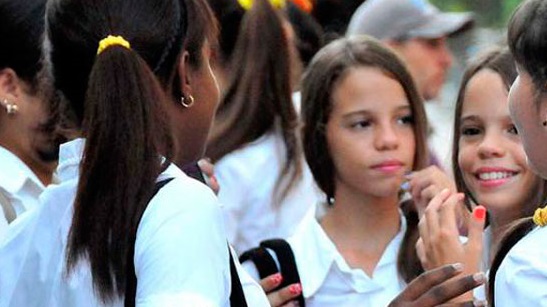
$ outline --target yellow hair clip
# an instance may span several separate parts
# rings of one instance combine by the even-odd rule
[[[533,217],[533,222],[537,225],[541,227],[546,226],[547,224],[547,207],[545,208],[540,208],[536,209],[536,210]]]
[[[269,0],[270,4],[275,8],[278,9],[284,8],[286,4],[286,0]],[[246,10],[250,10],[254,1],[255,0],[238,0],[238,2],[241,6],[242,8]]]
[[[107,48],[111,46],[118,45],[119,45],[128,49],[131,49],[130,43],[121,36],[116,36],[108,35],[107,37],[103,39],[99,42],[99,46],[97,51],[97,55],[104,51]]]

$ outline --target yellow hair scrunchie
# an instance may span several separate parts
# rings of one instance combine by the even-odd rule
[[[118,45],[124,47],[128,49],[131,49],[130,43],[121,36],[116,36],[108,35],[107,37],[103,39],[99,42],[99,46],[97,51],[97,55],[98,55],[102,52],[109,47],[116,45]]]
[[[269,0],[270,3],[274,8],[279,9],[284,8],[286,4],[286,0]],[[241,7],[246,10],[250,10],[254,1],[255,0],[237,0]]]
[[[547,224],[547,208],[537,208],[535,212],[533,218],[533,222],[537,225],[541,227],[546,226]]]

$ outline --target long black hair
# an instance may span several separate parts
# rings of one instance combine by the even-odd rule
[[[94,287],[102,300],[106,302],[124,294],[127,256],[137,226],[137,217],[142,214],[150,197],[157,177],[174,154],[175,144],[164,106],[173,102],[170,96],[188,26],[187,8],[184,0],[147,1],[143,0],[53,0],[48,2],[46,18],[49,55],[55,86],[69,103],[76,117],[76,123],[86,140],[80,171],[72,223],[69,235],[67,257],[67,273],[71,272],[80,259],[89,259]],[[98,43],[109,35],[120,35],[131,44],[130,48],[114,45],[97,54]]]

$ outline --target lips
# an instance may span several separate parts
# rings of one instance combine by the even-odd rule
[[[371,166],[372,169],[387,173],[397,172],[398,171],[404,167],[404,165],[401,161],[397,160],[385,160],[380,163]]]
[[[479,168],[474,174],[475,178],[479,181],[480,185],[487,188],[492,188],[500,186],[506,183],[520,173],[517,171],[504,168],[488,167],[489,168],[483,167],[485,168]]]

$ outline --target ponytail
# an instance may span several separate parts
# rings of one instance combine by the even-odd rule
[[[68,272],[74,270],[80,258],[88,258],[91,268],[94,288],[104,302],[112,301],[116,296],[123,297],[127,271],[127,256],[131,245],[135,239],[132,234],[136,233],[138,218],[146,208],[157,177],[167,165],[160,157],[161,152],[168,162],[173,155],[174,145],[168,124],[164,119],[168,117],[162,106],[166,104],[166,96],[160,84],[146,63],[135,51],[119,46],[111,46],[97,56],[90,73],[84,104],[83,133],[86,138],[86,142],[80,169],[80,179],[77,189],[74,215],[69,236],[67,258]]]
[[[425,271],[424,270],[417,254],[415,246],[419,237],[418,225],[419,221],[419,217],[417,212],[415,209],[413,201],[409,200],[402,203],[401,208],[407,224],[407,229],[404,235],[399,251],[397,259],[397,267],[399,274],[406,283],[409,283]]]

